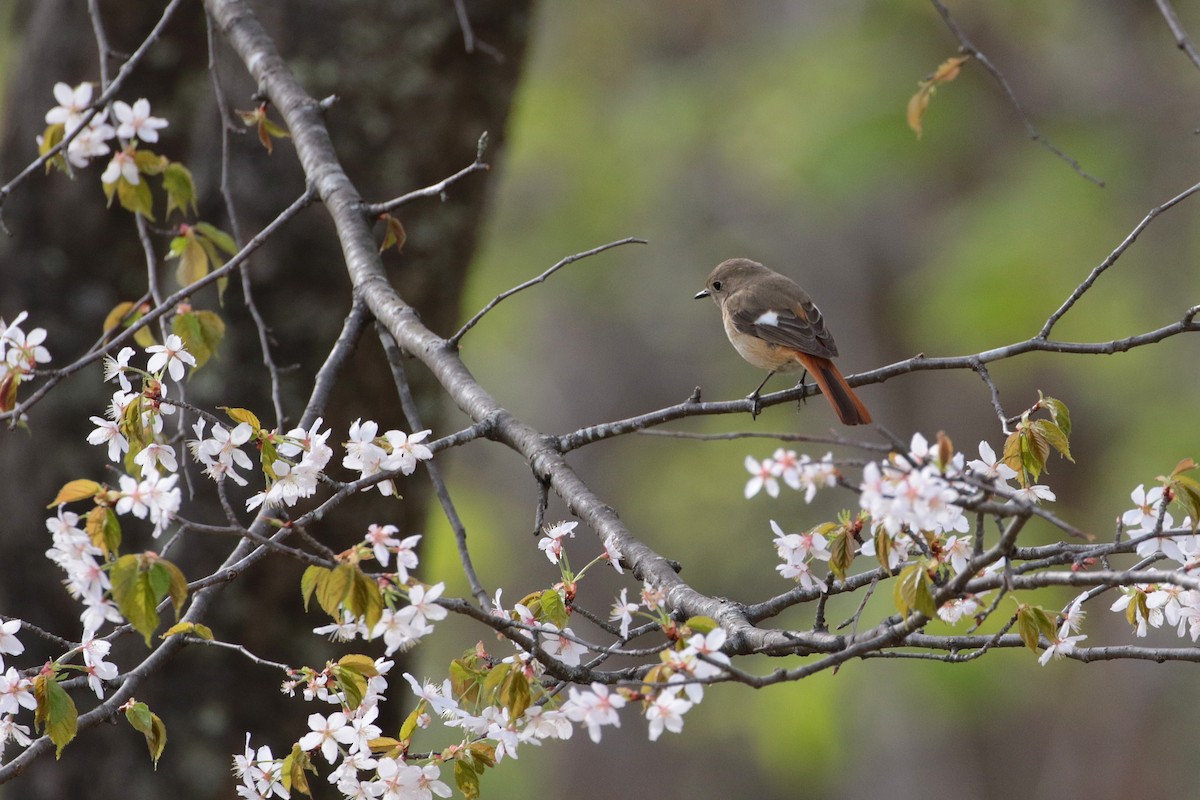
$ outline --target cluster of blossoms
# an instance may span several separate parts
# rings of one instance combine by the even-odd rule
[[[375,719],[388,687],[387,674],[393,665],[386,657],[413,644],[448,613],[438,602],[444,585],[424,586],[409,575],[419,565],[415,549],[419,536],[397,539],[395,525],[372,525],[356,551],[356,558],[374,558],[386,567],[394,562],[395,573],[377,577],[387,604],[380,622],[371,630],[344,608],[344,622],[315,629],[339,638],[384,638],[387,654],[361,673],[367,676],[361,700],[351,698],[336,665],[298,671],[282,685],[285,693],[337,706],[331,713],[314,712],[295,746],[332,767],[327,779],[346,798],[383,798],[397,800],[450,796],[450,787],[441,780],[442,764],[467,748],[483,748],[494,762],[517,757],[521,745],[571,737],[577,724],[598,743],[606,726],[620,726],[620,712],[636,696],[644,701],[649,738],[656,741],[664,731],[681,732],[684,714],[703,698],[703,681],[719,675],[729,658],[720,652],[726,638],[721,628],[693,635],[666,654],[653,679],[665,686],[645,696],[596,683],[588,687],[571,687],[559,698],[538,688],[546,678],[544,664],[519,645],[505,658],[486,654],[481,645],[459,662],[462,669],[457,681],[420,682],[411,674],[403,675],[418,703],[411,716],[414,731],[435,726],[458,731],[459,742],[423,758],[409,758],[407,746],[384,752],[370,746],[382,736]],[[604,649],[583,644],[570,628],[554,626],[521,602],[506,610],[497,591],[492,614],[519,623],[545,653],[568,666],[579,666],[586,654]],[[240,781],[238,796],[249,799],[283,796],[283,759],[274,757],[269,747],[252,748],[248,737],[245,752],[234,757],[234,770]],[[627,638],[631,618],[644,607],[649,617],[665,622],[662,593],[645,589],[639,603],[630,603],[624,590],[613,612]],[[529,702],[516,709],[487,695],[483,681],[494,671],[535,690]],[[555,530],[566,536],[575,525],[566,522]],[[462,674],[475,675],[479,683],[463,682]],[[547,591],[563,599],[563,588]]]
[[[776,536],[774,543],[782,563],[775,568],[784,578],[794,580],[805,589],[818,588],[823,592],[828,590],[828,585],[811,571],[811,564],[814,560],[829,561],[831,554],[827,547],[828,539],[822,534],[813,530],[803,534],[795,533],[785,533],[775,521],[771,520],[770,525]]]
[[[1164,506],[1164,493],[1162,487],[1153,487],[1147,491],[1142,484],[1130,494],[1135,506],[1125,512],[1121,519],[1127,535],[1136,542],[1136,553],[1143,558],[1157,558],[1175,562],[1189,571],[1200,565],[1200,536],[1193,529],[1192,520],[1188,516],[1177,526],[1172,515]],[[1139,637],[1146,637],[1149,628],[1174,627],[1178,636],[1190,635],[1193,641],[1200,640],[1200,591],[1171,584],[1140,584],[1121,588],[1122,594],[1111,607],[1111,611],[1124,613]]]
[[[1036,485],[1016,489],[1009,484],[1018,474],[1001,460],[986,441],[979,444],[979,458],[969,461],[960,453],[951,454],[943,463],[939,454],[920,433],[913,436],[908,452],[865,465],[860,490],[861,520],[871,532],[854,550],[854,554],[874,557],[891,572],[908,564],[912,558],[932,557],[956,575],[967,569],[973,553],[968,521],[958,501],[977,496],[983,488],[1027,502],[1053,501],[1054,495],[1046,486]],[[846,520],[841,527],[827,523],[803,533],[787,533],[774,521],[770,521],[775,549],[781,561],[775,568],[783,577],[797,582],[803,589],[828,591],[827,579],[813,571],[815,563],[831,561],[830,535],[849,535],[847,528],[857,524]],[[763,489],[777,497],[779,478],[793,488],[806,488],[806,501],[811,501],[818,487],[836,485],[838,474],[828,453],[820,462],[780,449],[770,458],[760,462],[747,456],[746,467],[752,476],[744,492],[748,499]],[[973,617],[980,612],[980,596],[967,595],[946,601],[937,611],[939,618],[950,625]],[[1057,657],[1077,639],[1064,632],[1053,644],[1051,657]],[[981,576],[1004,569],[1004,560],[986,567]]]
[[[37,711],[38,703],[34,680],[20,675],[14,666],[5,667],[4,655],[21,655],[25,649],[24,644],[16,637],[22,626],[21,620],[0,621],[0,757],[10,741],[23,748],[31,744],[30,727],[15,721],[21,710]],[[66,655],[82,654],[84,665],[72,667],[86,676],[86,682],[99,698],[104,698],[103,681],[115,679],[119,672],[116,665],[106,660],[111,646],[110,642],[94,638],[94,631],[86,630],[81,644]]]
[[[938,538],[937,552],[957,573],[964,569],[970,554],[970,539],[963,536],[969,529],[969,522],[957,500],[979,494],[979,481],[1007,496],[1031,503],[1054,500],[1054,494],[1045,486],[1035,485],[1014,489],[1007,483],[1018,474],[997,458],[991,446],[985,442],[979,444],[980,458],[967,462],[961,453],[956,453],[944,464],[925,439],[919,432],[911,440],[909,453],[893,455],[881,462],[871,462],[864,467],[859,504],[869,517],[876,536],[864,544],[862,554],[877,556],[882,564],[885,558],[876,551],[877,543],[887,544],[886,563],[893,570],[906,560],[916,543],[913,537],[902,533],[927,533]]]
[[[350,425],[349,440],[345,444],[346,454],[342,463],[344,468],[360,471],[360,479],[367,479],[380,473],[400,471],[405,476],[412,475],[418,462],[432,458],[432,451],[423,442],[432,431],[426,430],[408,434],[398,430],[389,430],[379,436],[377,422],[356,420]],[[391,478],[375,484],[380,492],[387,497],[397,493]]]
[[[263,448],[263,472],[267,482],[266,488],[250,497],[246,502],[247,511],[260,507],[294,506],[300,499],[310,497],[316,493],[325,467],[333,455],[333,449],[326,444],[332,430],[320,431],[323,418],[317,418],[309,428],[297,427],[281,436],[272,431],[255,442]],[[199,438],[190,445],[196,458],[206,466],[206,473],[218,481],[226,474],[234,474],[234,465],[244,465],[245,461],[236,455],[243,432],[240,425],[232,431],[224,430],[223,426],[215,423],[210,440]]]
[[[444,619],[448,612],[438,602],[445,589],[443,582],[428,587],[410,578],[409,571],[418,567],[416,547],[422,537],[416,534],[399,540],[393,535],[399,532],[396,526],[372,524],[360,547],[364,557],[373,557],[386,568],[394,554],[396,571],[378,579],[386,604],[379,620],[369,629],[362,618],[343,608],[340,621],[315,628],[314,633],[330,636],[334,641],[350,641],[358,637],[365,639],[383,638],[387,656],[408,650],[434,629],[430,623]],[[400,600],[407,600],[407,605],[397,608]]]
[[[35,328],[27,332],[21,327],[29,315],[22,310],[9,324],[0,318],[0,411],[9,410],[15,403],[16,392],[20,383],[37,369],[38,364],[48,363],[51,359],[50,353],[44,345],[47,335],[44,328]]]
[[[140,179],[134,153],[136,140],[151,143],[158,141],[158,131],[169,124],[166,120],[152,116],[148,99],[139,99],[132,106],[122,101],[115,101],[111,108],[115,126],[109,122],[109,109],[101,109],[84,124],[87,113],[93,104],[94,84],[84,82],[73,88],[62,82],[55,84],[53,92],[57,105],[46,113],[45,120],[48,125],[63,125],[63,136],[75,135],[66,148],[66,158],[76,168],[85,168],[93,159],[109,155],[113,151],[108,143],[117,138],[120,148],[113,156],[102,175],[102,182],[112,184],[122,177],[130,184],[137,185]],[[39,147],[43,145],[43,136],[38,136]]]
[[[20,620],[10,620],[0,623],[0,756],[2,756],[7,743],[11,741],[22,747],[28,746],[31,742],[29,726],[16,723],[15,719],[21,708],[35,711],[37,704],[33,689],[33,681],[20,676],[15,668],[10,666],[5,670],[4,655],[19,655],[24,652],[24,645],[16,636],[22,626]]]
[[[781,480],[792,489],[805,492],[805,502],[811,502],[819,488],[836,486],[839,473],[832,461],[832,453],[828,453],[819,461],[812,460],[807,454],[799,455],[794,451],[778,448],[771,457],[759,461],[748,455],[745,460],[745,467],[752,476],[745,486],[744,495],[748,500],[764,489],[771,498],[778,497],[780,492],[779,481]]]

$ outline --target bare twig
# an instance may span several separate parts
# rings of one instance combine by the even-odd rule
[[[1077,160],[1067,154],[1055,145],[1036,128],[1006,78],[984,53],[977,48],[966,35],[941,0],[930,0],[959,44],[960,52],[972,56],[993,78],[1001,87],[1025,127],[1029,137],[1069,165],[1075,172],[1085,179],[1101,187],[1105,185],[1103,181],[1084,171]]]
[[[1200,54],[1189,39],[1174,9],[1168,0],[1156,0],[1156,4],[1175,38],[1177,46],[1199,70],[1200,68]]]
[[[439,466],[432,460],[424,462],[426,469],[447,520],[453,529],[460,562],[472,593],[481,608],[488,609],[490,601],[489,594],[480,581],[473,564],[467,544],[467,533],[450,496]],[[393,337],[383,326],[376,326],[397,390],[403,412],[413,433],[424,429],[420,417],[402,361],[403,356]]]
[[[473,163],[444,179],[429,186],[405,194],[388,201],[364,206],[364,213],[372,219],[393,211],[402,206],[420,199],[437,197],[446,200],[445,193],[447,189],[469,175],[477,172],[490,170],[490,165],[483,160],[488,142],[488,134],[484,132],[478,141],[476,157]]]
[[[517,293],[543,282],[556,271],[572,263],[622,245],[634,243],[645,244],[645,240],[633,237],[629,237],[605,244],[567,257],[561,260],[547,270],[536,277],[522,283],[496,296],[471,318],[452,336],[447,341],[448,345],[456,348],[464,335],[472,328],[490,311],[499,303]]]
[[[162,303],[145,314],[135,323],[110,340],[103,340],[86,354],[65,367],[48,373],[48,378],[31,394],[9,411],[0,413],[0,420],[17,420],[42,398],[61,380],[102,358],[104,353],[129,341],[143,327],[154,322],[173,309],[181,301],[200,289],[221,279],[237,268],[278,229],[313,201],[312,190],[306,190],[300,197],[284,210],[223,265],[192,284],[163,299]]]
[[[1174,207],[1200,190],[1200,183],[1196,183],[1163,204],[1152,209],[1144,217],[1115,249],[1100,264],[1095,267],[1083,282],[1078,285],[1064,303],[1049,317],[1035,339],[1045,341],[1054,326],[1095,282],[1102,273],[1114,264],[1129,247],[1134,243],[1145,228],[1160,214]]]

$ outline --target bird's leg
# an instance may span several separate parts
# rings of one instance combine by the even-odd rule
[[[769,380],[776,373],[773,369],[753,392],[745,398],[751,401],[752,405],[751,410],[752,420],[756,418],[761,411],[761,405],[759,401],[761,391]]]
[[[800,388],[805,386],[805,380],[809,371],[805,368],[796,388]],[[798,407],[803,406],[807,401],[807,394],[803,392],[798,401]]]

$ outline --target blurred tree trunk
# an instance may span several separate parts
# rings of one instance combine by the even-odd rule
[[[297,0],[258,3],[261,19],[314,97],[339,96],[326,117],[343,163],[367,200],[383,200],[438,181],[472,162],[481,133],[490,133],[492,163],[499,150],[530,27],[531,0],[464,3],[478,46],[468,53],[453,2],[446,0]],[[121,722],[100,748],[95,730],[70,746],[59,763],[40,762],[2,797],[232,797],[228,760],[249,730],[281,756],[291,744],[276,732],[302,730],[310,708],[277,692],[281,675],[216,650],[189,650],[143,697],[167,724],[170,742],[156,774],[151,771],[142,738]],[[94,342],[108,309],[145,292],[146,266],[129,213],[105,209],[96,165],[70,180],[61,173],[35,179],[19,188],[2,209],[13,235],[0,241],[0,317],[28,309],[33,326],[47,327],[56,366]],[[0,541],[0,605],[70,639],[79,637],[78,608],[64,593],[55,608],[26,608],[21,600],[61,575],[42,555],[48,544],[41,507],[67,479],[97,475],[103,458],[82,459],[89,415],[102,413],[108,396],[96,366],[74,377],[31,412],[29,423],[37,436],[0,431],[0,486],[5,486],[7,523]],[[254,256],[251,269],[255,300],[273,331],[275,362],[285,369],[283,401],[288,427],[295,423],[320,365],[352,302],[338,244],[320,208],[311,208]],[[146,97],[170,125],[156,149],[192,168],[201,198],[200,217],[230,231],[220,194],[220,120],[211,91],[205,23],[199,4],[185,5],[120,98]],[[33,159],[55,82],[99,81],[98,55],[83,0],[19,0],[0,151],[0,183]],[[386,254],[395,283],[432,329],[449,334],[458,316],[460,295],[484,210],[486,174],[472,176],[451,190],[448,200],[400,209],[409,236],[402,255]],[[273,558],[227,591],[214,629],[268,659],[319,666],[336,651],[310,635],[320,617],[300,615],[297,565]],[[221,354],[188,388],[192,401],[253,408],[265,422],[274,417],[257,337],[234,280],[221,311],[231,327]],[[286,139],[268,157],[253,136],[235,136],[230,158],[239,230],[250,237],[303,191],[303,177]],[[372,330],[368,331],[325,416],[338,441],[354,417],[373,417],[385,427],[407,428]],[[429,494],[426,482],[411,480],[400,503],[370,494],[338,516],[337,528],[313,531],[337,551],[361,537],[371,521],[397,523],[405,535],[421,531]],[[159,17],[163,4],[102,0],[100,7],[110,46],[119,53],[132,53]],[[250,110],[254,88],[227,49],[218,41],[218,69],[229,104]],[[173,553],[183,565],[214,566],[230,543],[189,538]],[[411,376],[426,427],[439,428],[442,411],[423,374]],[[158,272],[164,289],[175,289],[172,264]],[[123,648],[142,648],[131,636],[113,651],[119,665]],[[196,304],[216,309],[216,297],[201,295]],[[220,519],[216,507],[195,514]],[[155,241],[161,259],[167,237]]]

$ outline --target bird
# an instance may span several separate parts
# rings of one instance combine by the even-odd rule
[[[831,359],[838,355],[837,347],[820,311],[805,290],[790,278],[748,258],[733,258],[722,262],[710,272],[703,289],[693,299],[711,297],[720,310],[726,335],[739,354],[749,363],[770,373],[748,398],[753,400],[756,416],[759,393],[774,373],[803,371],[812,375],[844,425],[870,424],[871,415]]]

